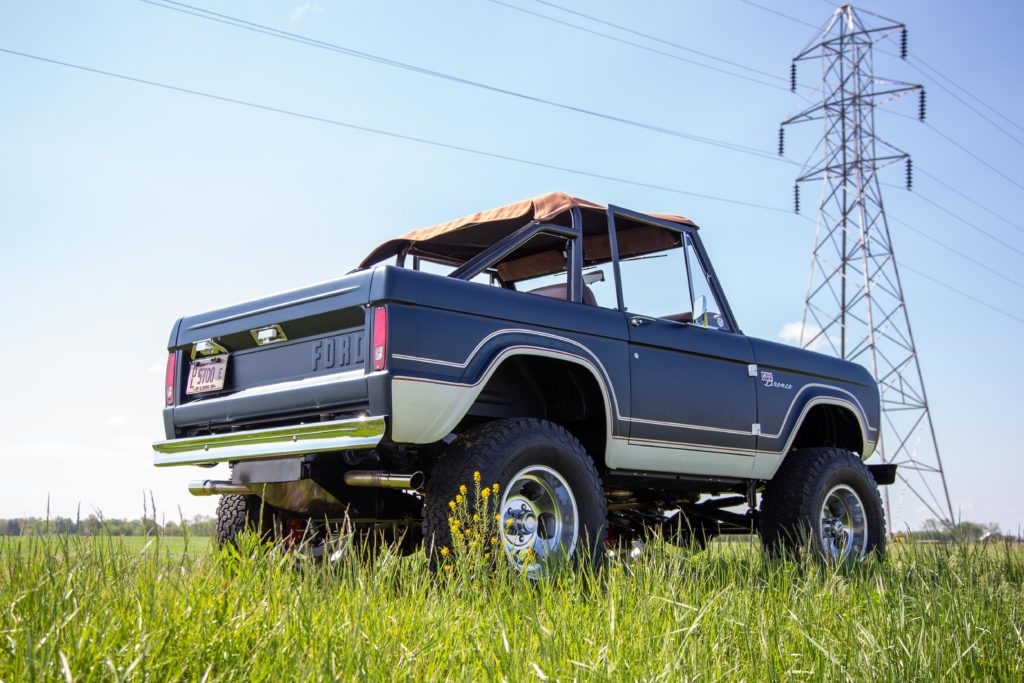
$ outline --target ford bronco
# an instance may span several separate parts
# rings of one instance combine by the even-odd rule
[[[408,553],[422,546],[435,563],[437,551],[451,543],[448,504],[474,473],[497,485],[501,548],[516,570],[531,571],[549,557],[596,558],[614,544],[639,539],[654,529],[673,542],[699,547],[715,535],[758,532],[769,550],[812,550],[820,557],[844,562],[885,550],[885,522],[877,485],[893,483],[894,465],[864,465],[879,440],[880,399],[876,383],[865,368],[836,358],[743,335],[692,220],[676,216],[639,213],[552,193],[406,234],[382,244],[341,279],[178,320],[170,334],[163,417],[167,439],[154,444],[157,467],[231,464],[231,480],[201,480],[189,487],[195,495],[219,495],[217,540],[228,543],[249,526],[325,540],[338,526],[389,540]]]

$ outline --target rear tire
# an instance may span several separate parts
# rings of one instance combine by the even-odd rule
[[[855,562],[873,553],[883,555],[886,541],[884,512],[876,483],[869,470],[853,452],[838,448],[809,448],[790,452],[773,479],[767,485],[761,500],[759,534],[769,554],[775,556],[786,554],[797,556],[805,549],[810,549],[815,557],[833,565]]]
[[[221,496],[217,506],[216,527],[216,539],[219,547],[230,545],[237,547],[237,537],[245,531],[250,530],[260,533],[262,538],[268,539],[273,535],[277,516],[272,508],[255,495],[246,495],[230,494]]]
[[[441,549],[454,547],[448,520],[450,514],[449,501],[455,500],[461,484],[472,490],[475,472],[479,472],[481,486],[499,485],[497,513],[501,515],[498,548],[516,570],[532,576],[544,575],[546,562],[561,556],[577,566],[587,564],[595,566],[600,562],[607,528],[606,504],[600,479],[592,460],[578,440],[562,427],[544,420],[519,418],[493,421],[469,429],[451,444],[434,469],[427,483],[423,527],[425,548],[433,570],[440,565]],[[523,551],[528,547],[534,550],[535,563]]]

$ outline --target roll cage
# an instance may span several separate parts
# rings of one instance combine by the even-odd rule
[[[532,220],[490,245],[468,260],[460,261],[424,251],[412,256],[414,270],[419,269],[421,259],[454,266],[448,277],[469,281],[483,274],[490,275],[495,282],[504,288],[515,289],[515,281],[503,279],[499,273],[499,265],[510,255],[538,235],[547,235],[565,239],[567,243],[565,254],[568,279],[568,301],[584,303],[584,269],[598,265],[611,263],[615,285],[617,309],[625,313],[622,280],[619,264],[621,259],[617,227],[620,222],[632,229],[642,226],[669,231],[678,238],[683,245],[687,242],[691,245],[727,323],[727,329],[739,333],[739,327],[702,242],[696,227],[662,219],[609,204],[606,211],[606,229],[584,234],[583,210],[575,207],[568,210],[569,225],[561,225],[548,221]],[[606,239],[609,247],[608,257],[584,261],[584,240]],[[687,286],[692,303],[694,297],[694,287],[689,252],[684,249],[686,261]],[[630,253],[629,257],[653,254],[671,247],[653,245],[649,249],[642,246]],[[396,265],[404,267],[409,250],[403,250],[397,254]]]

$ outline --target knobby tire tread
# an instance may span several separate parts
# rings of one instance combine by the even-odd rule
[[[424,544],[432,569],[436,569],[439,548],[453,546],[448,520],[450,510],[448,503],[454,496],[459,484],[466,484],[472,497],[473,473],[481,472],[481,486],[493,484],[495,479],[493,472],[501,467],[504,461],[502,450],[521,433],[544,433],[551,443],[573,454],[588,485],[601,494],[600,499],[604,501],[602,482],[591,458],[578,440],[564,428],[556,424],[536,418],[516,418],[497,420],[474,426],[458,437],[449,447],[436,465],[426,486],[423,528]],[[601,539],[594,546],[602,549],[607,526],[601,526]]]
[[[819,503],[820,485],[832,470],[850,468],[860,473],[870,485],[870,496],[861,502],[868,508],[876,507],[881,523],[879,529],[869,530],[869,553],[883,554],[885,549],[885,512],[873,477],[860,458],[848,450],[832,447],[816,447],[797,450],[789,454],[776,474],[766,487],[761,499],[759,533],[766,548],[772,556],[788,552],[797,554],[803,545],[807,531],[804,527],[812,520],[817,520],[820,511],[816,509]]]

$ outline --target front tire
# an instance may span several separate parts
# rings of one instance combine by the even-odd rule
[[[806,548],[825,563],[842,564],[855,562],[873,554],[884,555],[886,538],[884,513],[876,482],[868,469],[854,453],[840,448],[809,448],[790,452],[773,479],[767,484],[761,501],[759,534],[770,555],[788,554],[797,555]]]
[[[495,512],[500,515],[499,544],[509,562],[516,570],[531,576],[543,576],[549,563],[561,557],[577,565],[596,565],[600,560],[607,528],[606,504],[600,479],[592,460],[578,440],[562,427],[543,420],[522,418],[492,421],[469,429],[453,442],[436,466],[427,484],[423,528],[426,551],[432,568],[439,566],[441,549],[454,547],[448,521],[450,501],[455,500],[461,484],[471,486],[477,471],[483,486],[498,484],[500,498]]]

